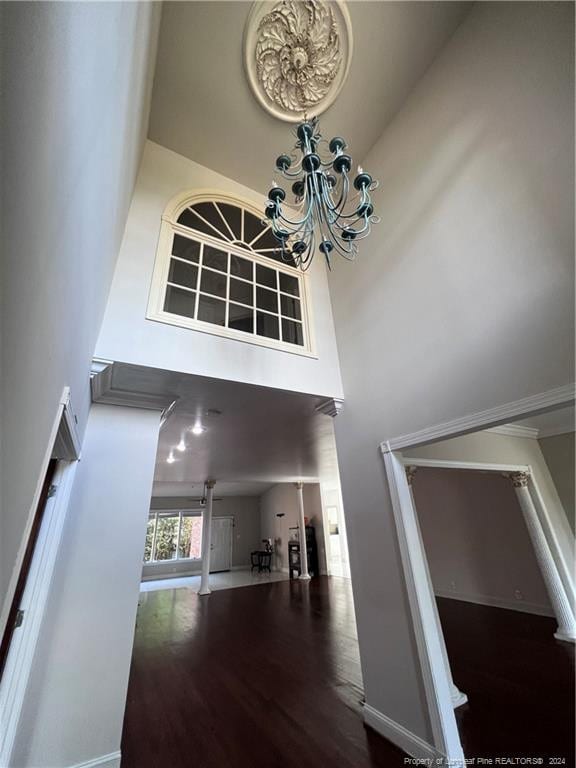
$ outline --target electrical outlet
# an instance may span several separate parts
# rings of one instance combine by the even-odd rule
[[[514,593],[516,600],[520,600],[519,601],[523,600],[523,593],[518,589],[516,589]]]
[[[456,583],[455,581],[451,581],[450,583],[450,587],[453,592],[457,592]]]

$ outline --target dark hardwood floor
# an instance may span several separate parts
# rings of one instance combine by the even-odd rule
[[[405,765],[405,755],[362,724],[361,709],[362,685],[350,584],[346,580],[321,577],[304,586],[296,580],[218,591],[203,599],[187,588],[141,594],[122,743],[122,768],[360,768],[398,768]],[[573,648],[553,640],[554,623],[551,619],[439,599],[439,608],[456,683],[469,695],[470,703],[456,711],[466,756],[564,756],[567,768],[573,767]]]
[[[141,594],[122,744],[122,768],[357,768],[396,768],[404,765],[404,753],[363,726],[359,702],[363,694],[351,590],[347,580],[322,577],[305,584],[295,580],[213,592],[209,598],[199,598],[188,588]]]
[[[497,608],[477,605],[438,597],[437,602],[454,680],[469,697],[469,703],[455,710],[465,755],[472,757],[541,757],[547,767],[549,758],[558,757],[565,761],[558,764],[571,768],[575,767],[574,746],[575,707],[574,702],[574,645],[553,639],[557,624],[554,619]]]

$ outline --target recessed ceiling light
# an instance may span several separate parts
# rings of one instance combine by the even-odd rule
[[[198,436],[202,434],[206,431],[206,428],[204,427],[200,424],[195,424],[191,429],[192,434]]]
[[[171,450],[166,460],[166,462],[170,464],[175,462],[176,460],[174,456],[172,451]]]
[[[183,437],[182,437],[176,448],[178,451],[183,452],[186,450],[186,444]]]

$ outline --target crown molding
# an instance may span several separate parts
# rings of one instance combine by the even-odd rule
[[[575,384],[571,383],[544,392],[514,401],[489,409],[475,413],[404,435],[391,438],[382,442],[380,448],[383,454],[411,447],[415,447],[478,431],[484,431],[490,428],[497,427],[519,418],[526,418],[558,408],[575,404]]]
[[[321,413],[328,415],[332,417],[336,417],[340,412],[344,405],[344,400],[339,398],[330,398],[320,403],[315,407],[315,411]]]
[[[539,430],[539,439],[547,438],[564,434],[575,433],[575,427],[574,423],[571,423],[549,428],[544,428]]]
[[[529,439],[538,439],[540,433],[540,429],[536,428],[513,424],[502,424],[502,425],[486,429],[485,431],[491,433],[507,436]]]
[[[92,363],[91,372],[91,397],[93,403],[131,407],[166,412],[166,419],[171,414],[176,398],[170,394],[154,394],[141,391],[117,387],[114,382],[115,362],[95,358]]]

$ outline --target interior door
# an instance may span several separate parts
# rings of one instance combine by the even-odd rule
[[[213,518],[212,525],[210,572],[228,571],[231,567],[232,527],[232,518]]]

